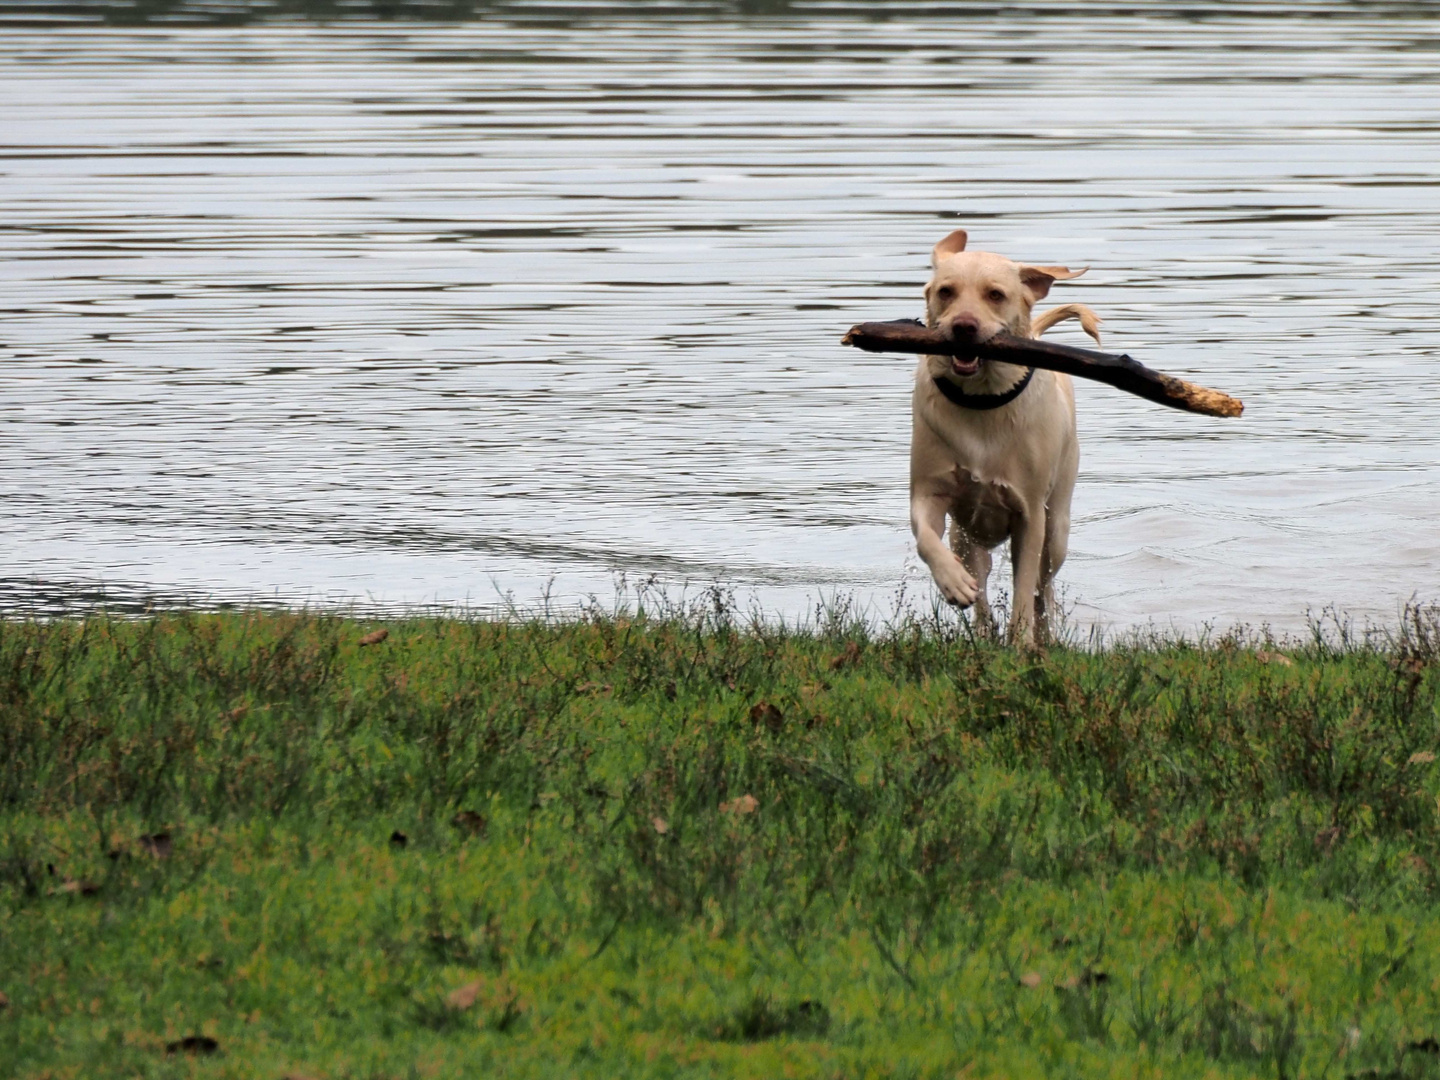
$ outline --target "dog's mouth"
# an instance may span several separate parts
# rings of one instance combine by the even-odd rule
[[[959,357],[951,357],[951,372],[958,377],[966,377],[973,376],[979,370],[982,360],[978,357],[963,358]]]

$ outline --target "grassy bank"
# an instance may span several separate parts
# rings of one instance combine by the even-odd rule
[[[883,1076],[1440,1077],[1440,698],[1436,623],[1419,617],[1385,648],[1322,641],[1286,650],[1233,640],[1019,654],[919,620],[878,631],[836,620],[807,633],[743,626],[721,606],[680,616],[498,622],[437,619],[370,623],[311,615],[237,614],[0,624],[0,1058],[20,1077]]]

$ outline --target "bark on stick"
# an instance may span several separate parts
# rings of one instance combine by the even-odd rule
[[[1228,395],[1150,369],[1127,355],[1101,352],[1000,333],[980,344],[959,344],[941,332],[910,321],[860,323],[850,329],[841,342],[871,352],[902,352],[932,355],[971,356],[1028,367],[1042,368],[1097,381],[1169,407],[1211,416],[1232,417],[1241,415],[1244,403]]]

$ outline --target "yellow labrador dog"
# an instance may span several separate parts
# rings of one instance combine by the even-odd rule
[[[914,388],[910,481],[911,523],[919,551],[947,602],[963,607],[973,604],[981,628],[995,631],[986,595],[992,548],[1009,538],[1014,578],[1014,602],[1007,634],[1013,642],[1032,645],[1054,607],[1052,580],[1067,554],[1071,499],[1079,464],[1072,382],[1067,375],[967,357],[927,356],[921,359]],[[1079,277],[1085,270],[1018,264],[997,254],[965,250],[968,235],[962,229],[945,237],[932,250],[933,275],[924,292],[928,327],[946,332],[959,344],[979,343],[1002,331],[1021,337],[1036,337],[1065,318],[1078,318],[1084,330],[1099,343],[1098,319],[1090,309],[1073,303],[1054,308],[1032,322],[1033,305],[1046,297],[1053,282]],[[950,544],[944,540],[947,513],[950,519]]]

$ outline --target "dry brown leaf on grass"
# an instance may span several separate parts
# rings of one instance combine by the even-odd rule
[[[82,896],[93,896],[99,892],[100,887],[97,883],[86,880],[66,879],[60,887],[62,892],[73,894],[78,894]]]
[[[505,1031],[521,1016],[524,1010],[520,996],[507,979],[501,977],[493,980],[476,979],[452,990],[446,997],[446,1004],[455,1012],[464,1012],[476,1008],[483,1010],[482,1019],[484,1025],[498,1031]]]
[[[753,705],[749,712],[749,717],[752,723],[758,725],[762,723],[772,731],[777,731],[783,725],[784,714],[775,704],[762,701]]]
[[[113,847],[106,852],[106,857],[113,861],[133,857],[135,847],[143,854],[159,859],[167,859],[173,852],[173,837],[169,831],[160,831],[155,833],[142,835],[135,838],[134,842],[119,838],[112,838]]]
[[[389,630],[383,628],[364,635],[359,639],[358,644],[362,647],[378,644],[386,640],[389,635]]]
[[[759,802],[753,795],[745,794],[734,799],[721,803],[719,808],[722,812],[743,815],[753,813],[758,809]]]
[[[488,824],[487,819],[476,811],[465,809],[458,812],[451,820],[451,825],[472,835],[480,835],[486,832]]]
[[[200,1035],[192,1035],[166,1044],[165,1051],[167,1055],[173,1055],[182,1052],[189,1055],[210,1055],[218,1052],[219,1044],[217,1040],[208,1036]]]
[[[451,991],[447,998],[447,1003],[451,1008],[462,1011],[471,1008],[478,998],[482,985],[480,979],[465,984]]]
[[[668,823],[662,818],[657,816],[652,818],[651,823],[656,833],[660,835],[664,835],[668,833],[669,829]]]
[[[1032,989],[1039,987],[1043,981],[1040,973],[1035,971],[1029,971],[1020,976],[1019,981],[1020,985]]]
[[[1432,752],[1428,751],[1417,751],[1408,758],[1408,764],[1426,764],[1434,762],[1437,756]]]
[[[1105,972],[1087,968],[1079,974],[1070,976],[1057,985],[1057,989],[1072,990],[1100,985],[1110,982],[1110,976]]]
[[[170,833],[164,830],[153,834],[142,835],[137,842],[142,851],[156,858],[163,859],[169,857],[173,851],[173,839]]]
[[[8,1008],[10,1004],[10,1000],[4,992],[0,992],[0,1011]]]

